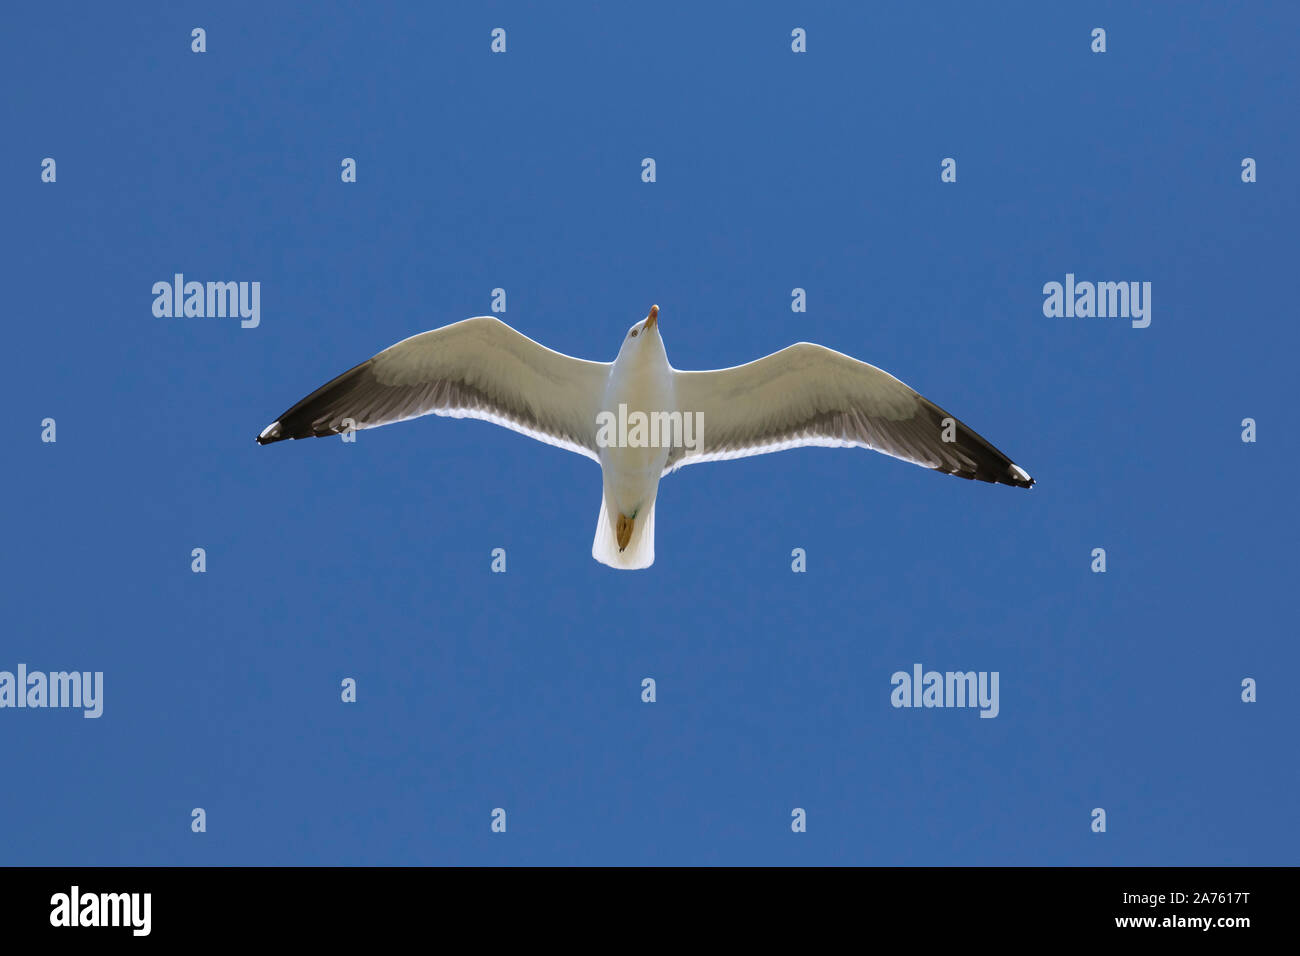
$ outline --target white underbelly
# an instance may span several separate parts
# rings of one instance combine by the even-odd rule
[[[622,383],[620,387],[606,393],[604,407],[610,414],[613,427],[607,431],[600,453],[606,493],[622,513],[630,514],[639,508],[647,507],[654,499],[658,483],[671,450],[671,430],[664,428],[664,414],[677,411],[670,373],[649,375]]]

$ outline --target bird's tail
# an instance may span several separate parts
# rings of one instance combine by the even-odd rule
[[[609,509],[606,496],[603,496],[591,554],[598,562],[617,569],[625,570],[644,569],[650,567],[654,561],[655,504],[654,500],[633,520],[630,538],[624,548],[620,551],[615,523]]]

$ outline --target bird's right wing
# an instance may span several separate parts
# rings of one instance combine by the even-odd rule
[[[429,414],[491,421],[544,442],[563,447],[599,461],[595,421],[611,365],[569,357],[538,344],[492,316],[479,316],[407,338],[342,374],[298,402],[258,435],[260,445],[287,439],[333,435],[352,429],[372,428]]]
[[[979,435],[887,372],[827,348],[809,343],[799,343],[746,365],[711,371],[675,371],[677,405],[685,415],[699,412],[703,442],[699,448],[673,447],[664,473],[692,463],[742,457],[802,446],[864,447],[962,478],[1030,487],[1034,479]]]

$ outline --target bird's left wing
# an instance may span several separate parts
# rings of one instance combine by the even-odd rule
[[[971,429],[891,375],[875,367],[819,345],[799,343],[751,363],[718,371],[674,371],[677,406],[686,415],[698,412],[702,442],[698,448],[674,447],[666,463],[665,474],[688,464],[749,456],[801,446],[865,447],[958,477],[1025,487],[1035,483],[1029,475]]]
[[[347,430],[377,427],[429,414],[490,421],[542,441],[599,460],[596,442],[596,420],[610,365],[569,357],[538,344],[492,316],[479,316],[407,338],[325,384],[289,409],[257,436],[258,443],[343,433]]]

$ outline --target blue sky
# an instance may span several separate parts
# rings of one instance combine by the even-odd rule
[[[0,45],[4,98],[9,450],[0,669],[104,671],[104,714],[0,709],[0,864],[1294,864],[1297,860],[1295,553],[1294,298],[1297,140],[1293,5],[1130,4],[854,5],[361,4],[291,12],[277,4],[176,4],[150,9],[57,4],[14,8]],[[555,350],[610,361],[627,327],[656,302],[670,359],[678,369],[736,365],[806,339],[881,365],[971,425],[1039,479],[1032,491],[955,480],[868,451],[809,449],[683,469],[660,486],[655,567],[618,574],[589,557],[601,486],[593,462],[483,423],[427,418],[358,436],[257,447],[252,437],[302,395],[400,338],[488,311],[493,288],[507,289],[506,321]],[[891,675],[913,666],[1000,673],[1000,713],[890,707]],[[151,286],[173,276],[261,282],[261,321],[153,317]],[[1044,317],[1042,286],[1065,277],[1152,282],[1152,322]],[[488,51],[493,27],[507,29],[507,53]],[[339,182],[342,158],[357,159],[358,182]],[[190,52],[191,28],[207,29],[207,53]],[[957,159],[957,183],[940,183],[942,158]],[[1241,182],[1242,157],[1257,159],[1258,183]],[[342,678],[357,679],[358,702],[340,702]],[[1092,28],[1107,29],[1107,53],[1090,52]],[[792,28],[806,28],[808,53],[790,51]],[[494,807],[508,811],[506,834],[489,832]],[[507,574],[489,572],[495,547],[507,549]],[[1090,832],[1092,808],[1106,808],[1107,833]],[[790,311],[792,288],[807,289],[807,313]],[[207,833],[190,832],[192,808],[206,809]],[[207,549],[207,573],[190,572],[194,547]],[[1245,677],[1258,680],[1258,703],[1240,701]],[[40,182],[42,158],[57,160],[57,182]],[[640,702],[642,678],[657,680],[657,702]],[[794,547],[807,549],[807,573],[791,573]],[[807,810],[807,833],[790,832],[794,807]],[[57,443],[40,441],[42,419],[57,420]],[[1244,417],[1258,421],[1258,442],[1241,442]],[[641,182],[642,158],[656,159],[657,182]]]

